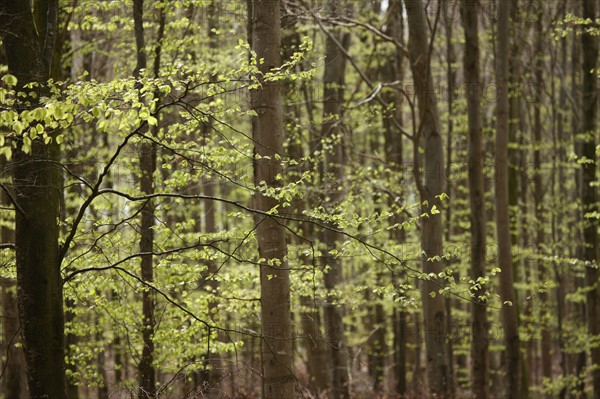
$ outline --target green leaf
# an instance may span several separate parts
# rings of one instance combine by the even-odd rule
[[[2,77],[2,80],[7,86],[12,87],[17,85],[18,81],[18,80],[15,76],[10,74],[7,74]]]
[[[3,146],[5,147],[0,147],[0,155],[2,155],[7,159],[5,160],[10,161],[12,157],[12,149],[8,146]]]

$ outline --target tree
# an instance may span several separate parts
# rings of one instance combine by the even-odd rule
[[[349,35],[341,33],[339,29],[328,34],[325,43],[325,57],[327,61],[324,69],[323,82],[323,120],[320,136],[324,154],[320,168],[320,181],[323,186],[323,195],[321,199],[328,215],[339,214],[339,207],[344,199],[344,132],[342,116],[342,105],[344,92],[346,59],[343,53],[343,48],[348,46]],[[342,281],[342,260],[336,252],[342,237],[335,229],[335,225],[331,223],[329,227],[321,231],[324,248],[323,264],[326,269],[324,276],[324,285],[328,292],[327,303],[324,309],[325,328],[332,358],[332,397],[338,399],[350,398],[348,359],[346,341],[344,334],[343,309],[335,295],[334,292]],[[329,0],[328,7],[333,10],[341,10],[341,2],[337,0]]]
[[[462,0],[465,42],[464,69],[469,128],[469,183],[470,227],[471,236],[470,251],[471,260],[470,276],[473,281],[480,281],[486,276],[486,224],[483,168],[484,160],[482,137],[481,112],[481,86],[479,54],[479,8],[476,2]],[[472,391],[477,398],[487,398],[488,338],[487,304],[486,289],[485,284],[480,284],[473,290],[472,315],[471,371],[473,380]]]
[[[260,269],[261,296],[262,354],[263,378],[263,396],[268,399],[291,398],[294,394],[294,383],[292,367],[291,319],[290,308],[290,286],[285,228],[281,221],[270,216],[260,215],[257,219],[256,235],[258,242],[258,249],[262,262]],[[252,109],[258,114],[252,120],[252,132],[255,145],[254,152],[254,181],[257,188],[264,184],[268,187],[281,187],[282,167],[280,161],[283,151],[283,140],[284,136],[281,92],[280,83],[276,80],[270,80],[264,76],[281,65],[280,52],[281,47],[280,2],[271,0],[254,0],[249,2],[252,46],[257,58],[265,61],[258,64],[258,78],[262,87],[251,91]],[[256,209],[265,212],[275,209],[278,204],[277,200],[262,193],[256,193],[255,200]]]
[[[47,144],[22,135],[16,138],[12,164],[16,226],[15,238],[19,311],[24,350],[27,364],[28,385],[30,398],[66,398],[63,298],[60,270],[58,217],[60,200],[59,145],[54,139]],[[29,94],[24,98],[20,98],[15,108],[20,111],[36,105],[40,96],[47,94],[46,82],[49,78],[57,32],[58,1],[33,1],[33,10],[29,2],[7,0],[0,2],[0,30],[7,58],[9,73],[17,78],[16,89]],[[34,84],[34,92],[30,93],[27,84]]]
[[[518,326],[518,317],[516,309],[512,263],[508,198],[508,181],[507,177],[508,169],[507,157],[508,149],[508,128],[509,98],[508,94],[509,46],[509,21],[511,2],[506,1],[498,4],[496,59],[496,76],[497,92],[495,161],[496,165],[495,187],[496,209],[496,226],[498,246],[498,265],[501,270],[499,287],[502,304],[502,322],[506,352],[506,398],[516,399],[521,397],[521,377],[520,344]]]
[[[590,32],[584,32],[581,37],[581,47],[583,55],[582,72],[582,113],[581,156],[583,160],[581,164],[581,201],[583,208],[584,219],[583,236],[585,247],[583,257],[586,262],[585,277],[588,288],[587,299],[588,332],[591,337],[591,357],[593,398],[600,399],[600,345],[596,342],[600,333],[600,275],[597,265],[600,260],[600,246],[598,240],[598,225],[595,220],[598,216],[597,157],[596,139],[597,127],[598,93],[598,79],[597,75],[598,59],[598,45],[597,38]],[[595,2],[582,0],[583,12],[583,18],[593,21],[597,18]]]
[[[409,41],[408,46],[412,72],[419,109],[419,125],[417,134],[423,138],[425,183],[420,182],[421,175],[414,176],[418,184],[424,215],[421,227],[421,235],[423,255],[423,273],[427,275],[432,273],[438,276],[444,269],[441,259],[442,254],[442,225],[441,214],[437,210],[440,206],[440,197],[444,191],[445,175],[441,170],[444,164],[442,139],[430,66],[430,59],[425,4],[419,0],[405,0],[409,31]],[[451,388],[446,343],[446,314],[444,297],[439,295],[440,286],[438,281],[424,280],[421,287],[429,390],[432,394],[441,395],[448,393]],[[419,145],[416,139],[415,146]]]

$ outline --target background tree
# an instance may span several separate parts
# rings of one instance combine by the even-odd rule
[[[483,171],[484,158],[482,138],[481,113],[481,87],[479,55],[479,30],[478,26],[479,6],[474,2],[462,1],[465,38],[464,70],[469,126],[469,191],[471,244],[470,242],[471,279],[475,281],[482,281],[486,274],[486,250],[487,245],[484,182]],[[479,398],[487,398],[488,380],[487,372],[488,366],[488,352],[487,331],[488,327],[486,303],[486,289],[485,284],[478,284],[473,292],[472,315],[472,340],[471,349],[473,385],[473,393]]]
[[[509,109],[508,82],[509,61],[509,28],[510,2],[502,2],[498,8],[498,26],[496,56],[496,76],[498,99],[496,110],[496,140],[495,153],[496,169],[495,184],[496,206],[496,225],[498,245],[498,264],[501,270],[500,285],[500,293],[502,304],[502,321],[506,351],[506,364],[507,398],[519,398],[521,393],[521,365],[520,344],[513,278],[508,201],[508,182],[507,175],[508,171],[507,156]]]

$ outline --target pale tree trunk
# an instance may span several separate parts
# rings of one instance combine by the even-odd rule
[[[504,397],[510,399],[520,399],[521,387],[521,362],[518,326],[518,318],[515,301],[511,246],[508,199],[508,182],[507,177],[508,169],[507,156],[508,146],[509,98],[508,94],[509,46],[509,30],[510,0],[498,3],[496,59],[497,104],[496,113],[496,142],[495,155],[496,167],[495,186],[496,208],[496,221],[498,248],[498,263],[501,270],[499,287],[502,306],[502,321],[505,344],[506,368],[506,392]]]
[[[59,160],[59,145],[54,141],[46,146],[40,139],[33,141],[31,152],[27,154],[21,151],[21,142],[16,143],[18,148],[13,150],[13,182],[16,204],[16,256],[19,312],[23,345],[27,366],[29,394],[31,399],[46,398],[61,399],[66,397],[63,301],[58,239],[59,231],[58,225],[60,196],[60,172],[56,164]],[[56,1],[34,1],[36,15],[32,14],[31,2],[2,0],[0,4],[0,32],[8,62],[8,71],[18,78],[17,90],[23,91],[23,86],[30,82],[39,82],[38,97],[45,92],[44,86],[49,76],[56,35],[58,6]],[[35,98],[27,98],[35,105]],[[17,105],[17,112],[24,106]]]
[[[294,379],[292,367],[291,315],[290,310],[290,287],[285,228],[282,221],[262,215],[256,215],[256,233],[260,257],[266,261],[260,266],[261,299],[263,396],[268,399],[292,398],[294,394]],[[255,143],[254,180],[256,187],[263,182],[270,187],[282,187],[282,181],[276,177],[283,174],[282,165],[275,155],[282,156],[284,136],[281,87],[278,81],[265,81],[258,75],[263,87],[251,91],[251,99],[252,109],[258,114],[252,120],[253,139]],[[249,22],[251,29],[251,43],[258,59],[265,60],[257,66],[261,73],[267,73],[280,66],[281,33],[280,20],[280,0],[251,0],[249,4]],[[278,204],[277,200],[256,193],[255,208],[266,213]]]
[[[442,209],[438,196],[444,192],[445,183],[443,146],[432,76],[429,63],[429,44],[425,5],[421,0],[405,0],[406,10],[409,29],[409,52],[414,83],[418,100],[420,121],[417,134],[423,138],[425,183],[421,186],[420,171],[416,177],[424,212],[429,214],[422,219],[421,227],[423,258],[423,273],[433,273],[437,275],[445,270],[441,260],[442,252],[442,236],[443,232],[441,214],[432,212],[433,206]],[[450,391],[450,377],[447,352],[446,334],[447,322],[445,299],[439,292],[443,281],[424,280],[421,287],[427,364],[428,388],[432,395],[448,395]]]
[[[479,16],[479,7],[477,3],[469,0],[462,0],[465,41],[464,66],[468,120],[469,150],[468,165],[469,183],[470,225],[471,238],[470,253],[471,257],[470,278],[475,281],[485,276],[486,246],[486,223],[484,182],[483,171],[484,159],[481,114],[481,90],[479,36],[478,20]],[[474,296],[471,306],[472,320],[471,366],[472,384],[472,392],[479,399],[484,399],[488,397],[487,387],[488,375],[488,337],[487,306],[485,298],[487,288],[483,285],[479,289],[471,291]]]
[[[323,79],[323,123],[321,129],[321,140],[331,140],[331,149],[324,150],[325,154],[320,167],[320,177],[324,192],[323,196],[330,199],[323,204],[329,215],[337,212],[335,208],[343,202],[344,198],[343,184],[344,174],[343,133],[341,115],[341,103],[343,99],[346,60],[339,44],[345,41],[340,31],[335,31],[326,37],[326,61]],[[324,274],[324,284],[327,291],[327,304],[324,309],[324,314],[326,337],[331,349],[332,371],[332,398],[350,398],[348,358],[343,322],[343,308],[336,303],[338,299],[331,294],[342,281],[342,262],[340,257],[331,253],[337,246],[341,239],[340,234],[329,229],[325,229],[321,234],[324,247],[323,263],[327,269]],[[331,10],[339,10],[340,4],[338,0],[330,0],[328,4]]]
[[[597,181],[597,160],[596,149],[598,94],[598,38],[588,33],[584,33],[581,37],[583,59],[582,72],[583,77],[582,86],[582,132],[585,136],[581,144],[581,156],[587,161],[581,164],[582,173],[581,198],[584,214],[594,214],[598,212],[598,188],[594,185]],[[586,284],[589,289],[587,296],[588,332],[592,341],[597,339],[600,335],[600,273],[597,268],[597,264],[600,259],[598,236],[598,221],[593,217],[586,220],[584,215],[583,237],[585,242],[584,257],[586,264]],[[594,399],[600,398],[600,345],[596,342],[591,349],[592,381]],[[596,1],[582,0],[583,10],[583,18],[594,21],[597,17]],[[595,262],[596,266],[592,266]]]

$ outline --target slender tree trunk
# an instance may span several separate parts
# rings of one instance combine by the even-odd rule
[[[300,303],[302,310],[298,312],[302,330],[302,340],[306,355],[306,363],[308,378],[308,389],[317,396],[324,394],[329,387],[331,375],[330,359],[328,355],[329,348],[325,341],[321,332],[322,320],[319,303],[315,298],[318,293],[313,291],[312,295],[305,294],[300,296]],[[292,129],[292,133],[288,139],[288,151],[291,158],[298,162],[298,166],[289,168],[286,172],[290,175],[291,181],[297,181],[308,168],[306,163],[303,159],[305,155],[303,147],[303,143],[306,139],[310,142],[315,140],[309,135],[316,135],[312,127],[308,137],[305,137],[303,129]],[[294,20],[291,34],[285,35],[282,43],[284,56],[286,60],[290,59],[300,43],[300,38],[298,27]],[[314,236],[315,226],[310,223],[304,223],[300,226],[302,237],[295,237],[295,244],[304,248],[307,244],[306,238]],[[301,122],[302,114],[300,107],[295,105],[289,105],[284,109],[289,117],[285,118],[286,125],[293,125]],[[295,198],[293,205],[295,215],[302,215],[308,204],[315,201],[316,196],[309,192],[308,198]],[[299,255],[301,264],[305,267],[309,265],[317,268],[315,261],[305,250]],[[310,99],[306,97],[306,105],[309,111],[309,122],[313,128],[312,109]],[[288,94],[292,96],[297,87],[293,81],[286,89]],[[287,27],[291,23],[286,23]]]
[[[448,91],[447,108],[448,114],[447,121],[448,129],[446,141],[447,145],[446,150],[447,157],[445,170],[447,174],[451,173],[452,165],[452,145],[454,126],[454,99],[456,83],[456,73],[454,65],[456,61],[456,57],[452,41],[453,35],[453,17],[457,10],[453,10],[452,3],[448,2],[443,8],[443,13],[446,37],[446,71]],[[453,339],[447,339],[447,351],[449,371],[450,378],[449,383],[450,390],[454,392],[456,385],[456,379],[454,363],[454,346]],[[445,239],[447,243],[451,242],[453,230],[452,219],[452,206],[446,206]],[[454,325],[452,312],[453,306],[453,300],[452,296],[447,296],[445,300],[447,319],[447,329],[449,334]],[[453,195],[452,179],[446,179],[446,192],[451,199]],[[455,260],[448,260],[447,263],[448,268],[452,268],[451,264]],[[459,279],[458,273],[455,271],[455,279]]]
[[[471,259],[470,278],[475,281],[485,276],[486,248],[486,223],[484,181],[483,172],[484,156],[482,138],[481,105],[481,91],[479,37],[478,19],[479,15],[479,8],[477,3],[469,0],[463,0],[463,18],[465,38],[464,70],[467,99],[469,142],[469,190],[471,245]],[[479,399],[484,399],[488,397],[488,376],[487,307],[485,296],[487,290],[483,283],[480,288],[473,290],[472,315],[472,333],[471,354],[472,390],[474,395]]]
[[[294,380],[292,366],[291,317],[290,308],[290,287],[285,229],[281,221],[258,214],[256,218],[259,255],[266,261],[260,266],[261,294],[261,318],[263,339],[262,346],[263,380],[263,392],[266,399],[292,398],[294,394]],[[277,176],[283,173],[282,164],[276,159],[275,155],[282,156],[284,137],[281,88],[277,81],[266,81],[258,76],[262,83],[262,88],[251,91],[252,108],[258,115],[252,119],[253,139],[255,143],[254,180],[256,186],[264,182],[270,187],[281,187],[282,183]],[[258,65],[260,73],[267,73],[280,66],[281,33],[280,18],[280,0],[251,0],[249,12],[252,47],[258,59],[265,60]],[[277,206],[277,200],[257,193],[255,199],[256,209],[266,212]]]
[[[587,301],[588,332],[593,343],[591,350],[592,380],[594,399],[600,398],[600,344],[594,341],[600,336],[600,273],[597,267],[592,265],[600,260],[600,248],[598,240],[598,222],[593,215],[589,220],[585,215],[598,213],[598,207],[597,167],[596,138],[597,133],[598,87],[598,38],[586,32],[582,34],[581,39],[583,59],[582,79],[582,125],[581,156],[587,161],[581,164],[582,176],[581,195],[584,217],[583,237],[585,242],[584,259],[587,263],[586,268]],[[596,1],[582,0],[583,10],[583,18],[595,21],[597,17]]]
[[[66,396],[64,325],[62,285],[60,270],[58,225],[60,196],[60,173],[56,164],[59,160],[59,145],[54,141],[46,146],[41,140],[33,140],[30,153],[21,151],[22,142],[18,142],[13,152],[13,185],[18,208],[16,212],[16,234],[15,238],[19,311],[23,344],[27,366],[29,394],[32,399],[45,398],[62,399]],[[49,76],[57,30],[58,5],[56,1],[35,1],[35,14],[33,14],[30,2],[2,0],[0,4],[0,33],[7,58],[9,72],[18,78],[17,90],[21,92],[27,83],[36,82],[40,84],[36,97],[26,98],[34,106],[40,95],[44,94],[46,82]],[[17,112],[26,106],[17,104]]]
[[[566,179],[564,173],[565,151],[565,127],[567,109],[566,104],[566,93],[565,80],[567,72],[567,40],[562,40],[559,54],[557,56],[556,68],[561,78],[555,84],[558,89],[558,104],[553,104],[556,115],[556,135],[553,144],[554,155],[553,160],[552,187],[552,197],[556,199],[555,206],[563,207],[567,203],[564,198],[556,195],[557,182],[562,182]],[[559,263],[552,264],[554,277],[557,283],[555,294],[556,303],[557,331],[557,341],[555,347],[558,351],[561,377],[566,380],[568,373],[568,356],[565,349],[565,330],[564,325],[566,307],[565,300],[565,295],[569,281],[566,273],[562,271]],[[552,229],[553,247],[557,249],[560,257],[566,257],[566,247],[561,234],[563,223],[565,223],[563,214],[555,214],[553,218]],[[566,15],[567,9],[567,2],[563,1],[560,7],[561,15]],[[566,395],[566,386],[562,386],[558,398],[564,399]]]
[[[423,256],[423,273],[437,275],[445,270],[441,260],[442,252],[442,222],[440,213],[431,212],[434,206],[441,210],[439,197],[443,192],[445,183],[443,147],[432,76],[430,70],[428,49],[430,44],[428,38],[428,28],[424,3],[420,0],[405,0],[409,30],[409,53],[412,72],[418,100],[420,121],[418,134],[422,135],[424,148],[425,185],[421,186],[421,182],[417,181],[423,205],[423,212],[429,215],[423,218],[421,227]],[[448,395],[450,390],[450,380],[446,340],[446,319],[445,298],[437,292],[441,289],[439,281],[424,280],[422,284],[421,293],[423,305],[424,328],[429,391],[435,395]]]
[[[343,182],[344,178],[343,131],[341,124],[341,104],[344,92],[346,60],[336,41],[341,44],[344,40],[340,31],[334,31],[331,36],[326,36],[326,61],[323,80],[324,87],[323,94],[323,121],[321,129],[321,140],[331,142],[331,149],[325,150],[325,155],[320,168],[321,181],[324,186],[324,205],[330,215],[338,212],[337,208],[344,200]],[[322,239],[325,246],[323,261],[327,270],[324,274],[324,283],[328,297],[324,312],[326,335],[327,340],[331,349],[332,369],[332,398],[340,398],[345,399],[350,397],[348,358],[343,322],[343,308],[337,304],[338,298],[333,297],[333,292],[342,281],[342,263],[341,258],[333,253],[341,240],[339,233],[325,228],[322,232]],[[340,10],[340,0],[329,0],[329,7],[333,10]]]
[[[155,328],[155,293],[145,288],[142,294],[142,342],[143,346],[139,364],[139,381],[140,385],[139,394],[139,399],[147,399],[154,398],[156,387],[156,371],[153,364],[154,354],[154,344],[153,339]],[[147,283],[152,283],[154,279],[153,259],[154,237],[155,208],[153,200],[149,200],[142,205],[140,233],[140,253],[145,254],[141,256],[141,279]],[[153,175],[156,168],[156,144],[143,141],[140,146],[139,158],[141,175],[140,182],[140,189],[144,195],[150,195],[154,193]],[[144,0],[133,0],[133,11],[136,46],[137,63],[134,72],[134,76],[139,79],[141,70],[146,68],[147,60],[145,49],[145,37],[143,23],[143,16]]]
[[[385,103],[394,104],[394,109],[382,113],[385,132],[385,154],[386,164],[398,180],[404,179],[403,172],[403,138],[401,132],[396,127],[396,123],[402,126],[402,93],[398,90],[384,92]],[[395,393],[404,396],[407,392],[407,312],[403,307],[396,307],[393,313],[392,322],[394,357],[393,367],[395,380]],[[388,12],[389,18],[387,34],[396,39],[399,43],[404,44],[404,26],[402,14],[402,0],[392,0],[389,5]],[[396,48],[392,62],[387,62],[383,68],[383,80],[391,82],[396,81],[402,82],[404,77],[404,68],[403,63],[405,56],[400,48]],[[390,238],[401,245],[405,243],[405,231],[401,229],[390,232]],[[403,192],[400,192],[399,198],[390,197],[388,201],[390,208],[394,209],[403,204]],[[395,274],[393,283],[400,291],[400,281],[406,280],[406,274],[401,269],[396,277]],[[398,223],[402,221],[401,216],[397,215],[393,218],[393,223]]]
[[[2,309],[2,348],[6,358],[3,358],[2,366],[4,373],[1,382],[1,392],[4,393],[6,398],[22,399],[26,399],[27,395],[27,383],[26,366],[23,351],[19,346],[21,343],[19,324],[18,302],[17,297],[16,282],[14,279],[0,278]],[[0,228],[0,242],[6,244],[15,242],[15,237],[14,230],[3,224]],[[7,193],[3,190],[0,194],[0,205],[8,208],[11,204]],[[8,268],[8,262],[6,263],[0,263],[0,267]],[[0,170],[5,167],[4,162],[0,160]],[[11,216],[7,216],[6,218],[2,217],[3,221],[10,220]],[[0,210],[0,215],[10,211]]]
[[[507,162],[509,102],[508,90],[509,52],[509,32],[510,0],[498,3],[496,62],[497,103],[496,114],[496,174],[495,178],[496,214],[496,223],[498,246],[498,263],[501,270],[500,277],[500,294],[502,305],[502,321],[505,344],[506,360],[506,391],[505,398],[510,399],[520,399],[521,389],[521,362],[518,326],[518,318],[515,300],[512,260],[508,198],[508,182],[507,178],[508,168]]]
[[[201,372],[196,374],[195,386],[199,387],[201,392],[212,394],[218,391],[217,385],[221,377],[220,368],[222,368],[221,357],[216,353],[209,353],[209,357],[204,359],[204,368]],[[208,45],[211,59],[216,59],[219,44],[216,32],[219,28],[218,21],[223,15],[219,15],[219,10],[215,2],[210,2],[206,7]],[[201,228],[199,219],[197,225],[198,231],[207,234],[217,234],[216,205],[215,200],[203,200],[203,216],[204,224]],[[215,261],[207,258],[206,263],[207,269],[201,281],[201,286],[209,287],[210,291],[206,295],[213,295],[218,291],[219,281],[213,276],[217,271],[217,265]],[[216,197],[218,183],[211,175],[205,175],[202,179],[201,186],[202,194],[208,197]],[[202,136],[200,140],[203,146],[208,146],[213,129],[213,121],[209,118],[202,125]],[[218,318],[217,308],[219,298],[213,297],[208,302],[208,314],[211,321],[215,322]],[[213,83],[218,78],[212,74],[209,79]],[[209,147],[205,147],[204,151],[210,151]],[[212,277],[208,281],[205,277]]]
[[[544,222],[545,217],[544,202],[544,191],[542,179],[541,149],[539,148],[543,145],[542,132],[542,117],[541,113],[542,107],[542,103],[536,103],[534,111],[534,168],[535,172],[534,181],[534,199],[536,222],[538,222],[536,236],[536,248],[539,255],[543,255],[543,246],[546,240],[544,231],[545,227]],[[552,344],[550,330],[550,318],[548,312],[550,305],[548,302],[549,295],[543,290],[540,294],[540,314],[542,326],[541,337],[541,364],[544,378],[550,379],[552,371]],[[537,93],[543,93],[543,34],[543,4],[539,3],[538,17],[536,23],[536,50],[537,57],[535,65],[535,82],[537,89]],[[539,282],[543,284],[548,279],[545,263],[540,260],[538,264]]]
[[[582,145],[581,141],[577,139],[577,133],[581,131],[582,127],[581,115],[577,110],[583,110],[582,100],[582,96],[577,94],[581,86],[582,65],[581,44],[580,39],[577,35],[573,34],[572,52],[571,61],[571,92],[573,99],[573,108],[571,122],[571,129],[574,135],[573,144],[574,153],[581,157],[582,151]],[[585,244],[582,225],[579,221],[583,219],[583,210],[580,205],[576,210],[574,216],[574,242],[578,243],[574,249],[574,256],[579,259],[584,259]],[[588,356],[586,349],[582,347],[572,360],[574,367],[573,372],[575,376],[579,377],[584,375]],[[581,302],[574,304],[574,315],[573,320],[580,328],[587,324],[587,305],[583,300]],[[582,167],[574,170],[574,178],[577,192],[570,198],[575,203],[580,200],[582,189]],[[578,378],[575,389],[579,392],[585,392],[586,378]],[[581,2],[576,1],[570,4],[572,8],[571,12],[575,15],[581,15]],[[585,286],[584,278],[576,275],[573,279],[575,287],[581,287]]]

